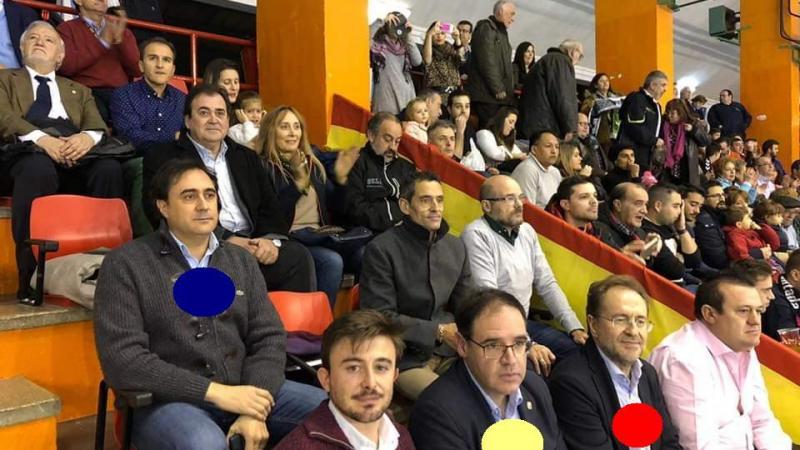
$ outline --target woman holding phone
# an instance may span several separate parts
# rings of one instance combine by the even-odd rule
[[[373,35],[370,48],[370,64],[372,71],[372,80],[373,86],[371,111],[376,112],[389,112],[397,115],[416,94],[411,74],[411,69],[421,64],[422,60],[419,50],[409,39],[411,27],[404,15],[398,12],[394,12],[387,15],[382,25]]]
[[[425,85],[439,92],[442,98],[442,104],[447,104],[447,96],[459,88],[460,84],[459,66],[465,50],[461,43],[459,31],[451,24],[437,21],[430,25],[426,33],[423,49],[423,61],[426,66]],[[446,39],[449,32],[455,44],[448,43]]]

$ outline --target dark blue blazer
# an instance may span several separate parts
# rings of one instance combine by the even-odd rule
[[[22,57],[20,47],[20,37],[27,27],[33,22],[39,19],[39,17],[35,10],[29,7],[16,4],[14,1],[6,0],[4,6],[7,24],[12,43],[18,62],[22,67]]]
[[[607,368],[593,340],[591,338],[580,350],[557,364],[549,378],[548,383],[563,434],[570,450],[628,450],[628,448],[613,437],[611,425],[614,414],[620,409],[616,391]],[[660,413],[663,419],[663,431],[660,439],[650,446],[651,450],[674,450],[681,449],[676,428],[672,423],[663,398],[655,369],[643,360],[642,375],[639,381],[638,392],[642,403],[650,405]]]
[[[493,416],[483,396],[472,380],[463,360],[459,359],[450,369],[435,381],[424,391],[416,402],[410,418],[409,430],[417,448],[427,450],[481,450],[481,438],[486,429],[494,423]],[[520,418],[536,426],[544,437],[544,450],[567,450],[566,446],[559,430],[555,413],[547,386],[541,377],[529,369],[520,387],[523,399],[519,409]]]

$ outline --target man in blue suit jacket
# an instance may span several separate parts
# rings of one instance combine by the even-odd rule
[[[495,289],[485,289],[475,293],[456,311],[457,339],[457,350],[461,359],[427,388],[418,399],[412,412],[409,426],[411,434],[417,448],[428,450],[480,450],[483,433],[494,423],[506,419],[520,419],[535,425],[543,435],[544,450],[566,450],[547,387],[542,378],[527,368],[527,355],[532,345],[526,331],[526,316],[518,300],[508,293]]]
[[[652,325],[648,317],[647,295],[642,286],[631,277],[614,275],[592,284],[589,290],[586,310],[591,339],[575,353],[558,364],[548,380],[553,402],[565,440],[571,450],[629,450],[627,446],[617,440],[612,433],[612,419],[620,408],[632,403],[643,403],[651,406],[659,412],[662,418],[663,429],[660,438],[650,445],[650,450],[681,450],[676,427],[672,423],[661,391],[656,370],[640,357]]]
[[[0,0],[0,68],[20,68],[22,64],[22,57],[20,47],[20,37],[30,24],[38,19],[37,13],[32,9],[26,6],[19,5],[10,0]]]

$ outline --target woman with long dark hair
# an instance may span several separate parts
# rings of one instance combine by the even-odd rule
[[[422,60],[419,50],[414,44],[409,41],[410,25],[402,14],[398,12],[394,12],[387,15],[382,26],[375,33],[372,39],[370,49],[370,65],[372,69],[372,80],[373,86],[371,111],[376,112],[389,112],[397,115],[416,94],[415,88],[411,76],[412,67],[420,65]]]
[[[526,41],[519,44],[516,48],[512,64],[514,69],[515,79],[515,90],[521,90],[523,85],[524,80],[532,69],[535,62],[535,46],[531,43]]]
[[[502,107],[489,122],[486,129],[480,130],[476,133],[476,144],[485,158],[487,168],[496,167],[503,171],[509,172],[523,159],[527,157],[516,144],[516,131],[515,127],[519,112],[513,107]]]
[[[450,32],[454,41],[454,45],[446,41],[447,33],[441,28],[445,25],[438,21],[430,25],[426,33],[423,49],[423,60],[426,66],[425,85],[439,92],[442,98],[442,104],[446,105],[449,94],[456,91],[460,86],[461,81],[459,71],[462,56],[465,49],[461,45],[459,32],[450,24],[445,24],[454,28]]]

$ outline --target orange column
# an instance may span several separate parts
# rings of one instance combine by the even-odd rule
[[[670,80],[670,86],[674,80],[673,23],[672,11],[668,8],[657,4],[657,0],[595,0],[596,56],[596,72],[607,72],[612,78],[612,88],[619,93],[625,94],[639,89],[647,73],[657,69],[666,73]],[[661,101],[665,104],[672,96],[672,89],[668,89]]]
[[[368,0],[321,0],[288,2],[280,0],[261,0],[257,9],[259,82],[261,95],[267,108],[285,104],[292,105],[301,111],[308,123],[310,140],[315,144],[324,144],[330,122],[332,95],[337,93],[368,109],[369,105],[369,32],[367,20]]]
[[[798,143],[798,134],[800,130],[800,74],[797,63],[793,61],[792,50],[788,42],[781,37],[779,25],[783,14],[783,21],[786,32],[794,39],[800,40],[800,19],[790,17],[787,10],[782,12],[782,6],[796,3],[777,0],[741,0],[740,74],[741,100],[754,118],[747,135],[757,138],[761,142],[767,139],[775,139],[779,141],[781,150],[778,156],[788,171],[789,164],[800,157],[800,147]],[[755,116],[766,115],[765,120],[756,120]],[[800,15],[800,9],[795,6],[793,11]]]

